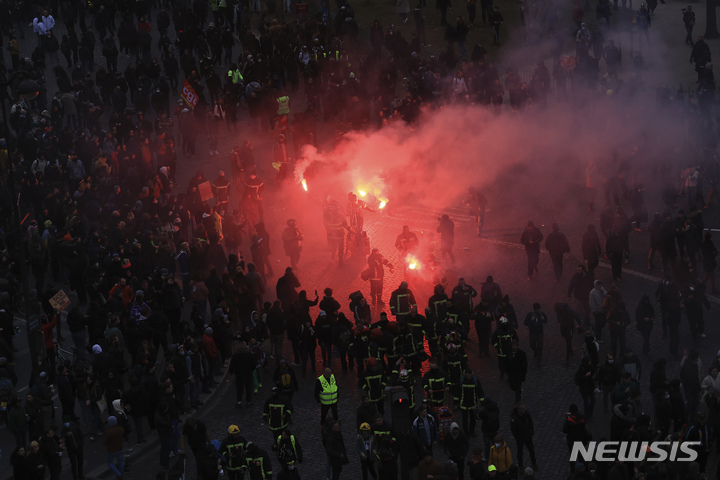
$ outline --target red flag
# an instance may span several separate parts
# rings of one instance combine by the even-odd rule
[[[192,87],[186,79],[184,82],[181,94],[182,98],[190,109],[194,109],[198,101],[198,97],[196,93]]]

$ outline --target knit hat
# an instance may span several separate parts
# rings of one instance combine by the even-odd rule
[[[118,421],[116,417],[114,416],[109,416],[107,421],[108,425],[109,426],[113,426],[117,425]]]
[[[213,329],[211,327],[207,327],[204,331],[204,333],[208,335],[212,335],[213,333]]]
[[[95,344],[92,348],[92,350],[93,354],[97,355],[103,352],[101,345]]]

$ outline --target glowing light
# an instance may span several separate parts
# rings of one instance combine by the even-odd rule
[[[367,192],[362,190],[359,190],[358,193],[359,193],[361,197],[365,197],[367,194]]]
[[[408,269],[412,270],[416,270],[420,269],[420,264],[417,258],[413,255],[407,255],[405,259],[407,266]]]
[[[308,190],[308,188],[306,180],[303,178],[301,181],[302,186],[305,191],[307,192]]]
[[[381,209],[385,207],[387,203],[386,201],[380,201],[380,202],[378,206],[379,209]]]

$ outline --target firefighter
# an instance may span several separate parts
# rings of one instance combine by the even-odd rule
[[[244,467],[248,475],[249,480],[272,480],[272,464],[270,458],[266,452],[252,442],[248,442],[245,449],[244,460]]]
[[[284,396],[280,395],[279,387],[274,386],[271,390],[271,396],[266,400],[263,411],[263,419],[270,429],[273,441],[272,449],[276,451],[277,447],[275,441],[283,430],[287,428],[290,422],[292,412],[293,408],[291,404]]]
[[[282,239],[285,252],[290,259],[292,269],[296,269],[297,267],[302,249],[302,242],[304,238],[303,234],[296,225],[296,221],[293,219],[288,219],[287,225],[282,234]]]
[[[374,436],[375,436],[376,444],[378,444],[384,439],[389,439],[394,445],[397,441],[396,436],[391,424],[384,419],[383,414],[377,413],[375,416],[375,420],[372,431]]]
[[[364,221],[363,209],[367,209],[367,204],[363,201],[358,199],[357,195],[349,191],[348,196],[348,213],[352,232],[354,233],[356,246],[361,247],[363,246],[363,234],[362,236]]]
[[[400,363],[396,368],[400,369],[394,371],[394,377],[393,386],[402,386],[406,390],[409,402],[408,409],[412,411],[415,407],[415,380],[412,376],[412,369],[408,370],[403,360],[400,358]]]
[[[346,220],[338,204],[329,197],[328,205],[325,209],[323,217],[324,223],[326,230],[328,243],[331,253],[331,260],[334,260],[337,254],[340,266],[342,265],[345,255],[345,246],[344,244],[345,230],[349,228]]]
[[[401,258],[404,259],[410,254],[414,254],[417,249],[419,245],[419,241],[417,235],[413,232],[411,232],[409,228],[406,224],[403,228],[402,233],[397,236],[396,239],[395,246],[398,250]]]
[[[481,385],[479,381],[474,375],[471,369],[466,368],[460,386],[460,393],[459,406],[462,412],[463,430],[466,434],[472,437],[476,437],[475,431],[476,419],[475,411],[479,400],[481,403],[484,399],[484,393]]]
[[[467,340],[468,334],[467,322],[463,322],[463,320],[452,299],[448,299],[446,305],[446,315],[444,324],[447,331],[453,329],[458,331],[461,335],[463,341]],[[452,325],[452,328],[448,327],[447,324]]]
[[[429,307],[425,309],[425,319],[423,325],[423,333],[425,338],[427,338],[429,350],[431,356],[437,356],[439,353],[439,336],[440,338],[439,323]]]
[[[491,307],[487,303],[481,302],[475,308],[474,315],[476,334],[477,332],[479,353],[480,358],[487,356],[489,356],[489,345],[492,331],[493,315]]]
[[[367,395],[371,402],[375,404],[378,412],[384,414],[385,387],[387,382],[382,365],[375,357],[369,357],[366,363],[367,368],[358,376],[358,382],[359,386]]]
[[[408,364],[414,371],[419,372],[420,370],[420,363],[412,330],[409,324],[404,320],[398,323],[399,328],[396,334],[393,335],[393,349],[394,355],[398,356],[404,359],[406,364]],[[411,317],[412,313],[408,316],[408,320]],[[416,306],[412,309],[416,310]]]
[[[491,342],[495,348],[497,353],[500,373],[500,380],[503,380],[506,371],[507,361],[507,356],[512,352],[511,344],[513,340],[518,340],[518,336],[515,330],[510,324],[508,318],[503,316],[499,320],[499,325],[492,336]]]
[[[444,370],[447,372],[448,384],[450,387],[453,394],[453,398],[456,403],[459,401],[459,385],[462,378],[463,372],[467,367],[468,363],[467,356],[462,346],[458,343],[448,343],[445,349],[443,365]]]
[[[224,216],[229,202],[229,182],[226,177],[224,171],[220,171],[217,178],[212,182],[212,188],[216,201],[215,210],[219,215]]]
[[[254,225],[259,222],[263,221],[263,199],[262,195],[264,190],[264,181],[258,176],[256,171],[251,170],[245,180],[243,196],[245,201],[246,216],[250,221],[250,225]]]
[[[408,287],[407,282],[403,281],[398,288],[392,292],[390,302],[390,309],[392,314],[395,315],[398,320],[407,318],[410,313],[410,309],[417,306],[414,295]]]
[[[438,284],[434,286],[434,293],[428,300],[428,306],[432,311],[435,317],[435,318],[442,319],[446,318],[448,297],[446,293],[442,284]]]
[[[446,392],[449,388],[449,384],[447,374],[440,367],[439,360],[433,357],[430,361],[430,367],[423,377],[423,388],[427,398],[433,407],[437,407],[445,404],[445,396]]]
[[[408,325],[410,328],[412,334],[415,347],[419,361],[422,362],[428,358],[424,348],[424,329],[426,318],[418,313],[417,307],[412,307],[408,319]]]
[[[285,428],[275,442],[277,446],[278,457],[285,480],[299,480],[299,474],[297,468],[297,464],[303,463],[303,454],[301,446],[295,435],[291,433],[290,429]]]
[[[229,480],[242,480],[244,476],[244,470],[243,470],[245,450],[247,442],[245,438],[240,435],[240,430],[238,426],[233,424],[228,427],[228,436],[222,442],[219,451],[225,460],[225,469],[227,470]]]
[[[467,285],[464,278],[459,278],[457,286],[451,291],[451,298],[459,315],[460,320],[466,327],[469,327],[469,322],[473,309],[473,299],[479,294],[472,286]]]
[[[386,264],[391,271],[392,274],[393,267],[383,255],[379,253],[379,248],[373,248],[372,251],[367,260],[369,272],[369,278],[371,291],[370,293],[372,304],[380,306],[384,305],[382,298],[384,271],[384,267]]]

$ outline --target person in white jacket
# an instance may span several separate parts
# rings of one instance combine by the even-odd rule
[[[41,20],[47,32],[51,32],[54,27],[56,23],[54,18],[49,12],[46,8],[42,15]]]

